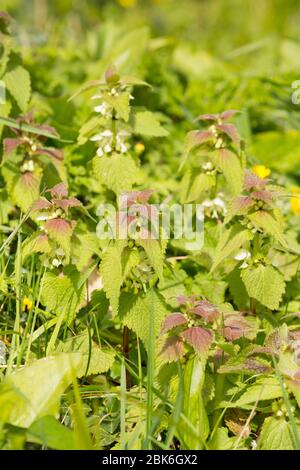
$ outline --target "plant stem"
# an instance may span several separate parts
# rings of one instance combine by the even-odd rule
[[[127,326],[124,326],[123,331],[123,354],[125,358],[126,362],[128,362],[129,358],[129,330]],[[129,372],[126,368],[126,388],[129,389],[131,388],[131,377]]]

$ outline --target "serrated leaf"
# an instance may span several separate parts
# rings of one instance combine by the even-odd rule
[[[108,96],[106,97],[106,101],[110,104],[120,118],[127,122],[129,118],[130,108],[130,94],[128,93],[123,93],[116,96]]]
[[[104,254],[103,254],[100,266],[100,273],[102,278],[104,289],[111,306],[114,315],[118,314],[118,310],[120,291],[123,281],[122,266],[122,252],[124,248],[124,245],[120,243],[116,243],[114,246],[108,247]]]
[[[245,285],[249,297],[258,300],[263,305],[272,310],[278,309],[282,296],[285,290],[285,284],[283,275],[276,269],[272,266],[265,266],[261,265],[257,267],[249,267],[243,270],[242,269],[241,277]]]
[[[211,272],[215,270],[219,264],[239,250],[242,246],[253,238],[253,234],[249,231],[237,226],[234,226],[229,229],[225,229],[222,233],[220,237],[215,251],[215,255],[213,261]]]
[[[156,117],[155,114],[149,111],[141,111],[135,113],[134,120],[134,133],[150,136],[157,137],[161,137],[169,135],[168,131],[162,127],[160,123]]]
[[[60,276],[50,272],[46,272],[42,280],[41,291],[41,302],[53,313],[57,315],[64,314],[66,323],[71,322],[79,309],[84,296],[84,286],[79,286],[79,273],[75,271],[71,272],[71,273]]]
[[[106,186],[117,194],[130,190],[134,184],[138,183],[140,179],[140,170],[130,155],[114,154],[108,157],[106,156],[100,157],[96,156],[93,160],[93,166],[96,176],[100,183]]]
[[[253,385],[247,385],[245,390],[238,399],[234,398],[233,402],[224,401],[219,404],[219,407],[225,407],[231,408],[242,407],[246,407],[254,403],[267,400],[273,400],[282,397],[282,389],[276,377],[267,376],[269,377],[259,377]]]
[[[291,427],[289,423],[283,418],[277,419],[274,417],[267,417],[264,422],[257,442],[259,450],[295,450],[295,446],[293,440],[293,436]]]
[[[230,190],[232,194],[236,195],[240,193],[242,189],[244,176],[243,170],[240,162],[237,156],[232,152],[226,149],[221,149],[215,153],[215,163],[218,169],[222,171],[227,182]]]
[[[279,222],[269,213],[265,211],[261,210],[247,216],[253,225],[258,228],[262,230],[269,235],[273,237],[284,246],[286,247],[287,245],[283,232],[283,228]]]
[[[19,107],[24,114],[27,112],[28,104],[30,99],[31,91],[31,85],[30,76],[27,70],[21,66],[17,66],[16,68],[11,71],[6,73],[3,78],[6,86],[10,93],[16,101]]]
[[[24,260],[25,258],[33,253],[49,253],[51,250],[47,234],[35,233],[33,235],[26,239],[22,245],[22,259]]]
[[[146,348],[148,347],[149,341],[149,331],[150,315],[153,315],[154,331],[154,335],[157,336],[160,332],[162,323],[167,313],[166,307],[160,295],[153,289],[148,291],[145,295],[136,298],[134,302],[125,313],[123,309],[122,319],[123,323],[136,333],[137,336],[143,341]]]
[[[144,249],[146,253],[150,263],[157,275],[162,282],[163,278],[164,255],[164,248],[159,240],[152,239],[139,239],[139,243]]]
[[[79,366],[76,370],[76,376],[79,378],[86,375],[97,374],[103,373],[109,370],[113,364],[115,356],[114,352],[110,350],[102,348],[93,341],[89,342],[89,337],[87,332],[68,340],[63,343],[60,343],[57,349],[62,352],[69,353],[74,352],[82,354],[82,359]]]

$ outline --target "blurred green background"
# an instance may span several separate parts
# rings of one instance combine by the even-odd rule
[[[131,73],[146,79],[153,85],[153,91],[144,93],[140,102],[162,114],[162,118],[170,128],[171,133],[181,144],[161,143],[161,151],[177,155],[172,171],[177,166],[184,134],[194,126],[193,119],[202,112],[217,112],[234,107],[242,111],[238,120],[239,130],[248,141],[250,162],[261,162],[281,174],[289,175],[300,185],[300,104],[292,104],[293,83],[300,78],[300,0],[88,0],[2,0],[1,8],[7,10],[16,20],[14,31],[27,67],[30,71],[35,91],[54,99],[50,104],[59,130],[74,137],[80,124],[80,115],[72,129],[60,128],[67,111],[61,104],[86,80],[100,78],[106,65],[113,61],[122,73]]]

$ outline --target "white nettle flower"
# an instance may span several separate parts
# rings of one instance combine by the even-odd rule
[[[34,162],[33,160],[31,160],[24,162],[24,163],[21,168],[21,171],[24,172],[33,172],[35,167]]]
[[[247,261],[248,260],[251,258],[251,254],[248,250],[242,249],[239,251],[238,251],[234,257],[234,260],[241,261],[245,261],[241,264],[240,268],[243,269],[247,268],[249,265]]]
[[[102,157],[106,153],[112,152],[113,148],[113,134],[111,130],[104,130],[104,131],[90,138],[91,141],[98,142],[100,144],[97,151],[97,156]],[[125,138],[129,135],[126,131],[121,131],[116,134],[115,150],[121,153],[126,153],[128,149],[127,145],[125,143]]]
[[[204,200],[202,203],[202,208],[207,209],[208,215],[212,218],[218,219],[222,214],[222,216],[226,215],[227,211],[226,205],[223,199],[219,196],[213,199],[209,200]]]
[[[207,162],[203,164],[202,163],[202,167],[204,170],[208,170],[209,171],[213,169],[214,167],[212,162],[209,161]]]

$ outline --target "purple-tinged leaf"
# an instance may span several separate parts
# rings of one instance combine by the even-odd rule
[[[120,208],[122,209],[128,207],[132,206],[131,205],[140,203],[143,204],[147,203],[154,191],[152,190],[145,190],[141,191],[134,191],[122,193],[120,200]]]
[[[224,319],[224,328],[222,329],[222,333],[226,340],[233,341],[247,335],[253,329],[244,317],[240,314],[235,314],[229,315]]]
[[[20,138],[7,138],[3,140],[3,157],[7,157],[10,154],[21,145],[24,144],[24,139]]]
[[[207,142],[215,139],[215,136],[213,132],[209,130],[194,130],[196,131],[191,131],[187,134],[186,139],[186,146],[188,150],[189,151],[196,146],[200,145]]]
[[[34,252],[45,253],[49,253],[51,250],[48,237],[46,234],[40,234],[42,235],[38,235],[34,242],[34,243],[31,248],[32,251]]]
[[[63,160],[63,152],[61,149],[47,148],[38,148],[36,152],[34,153],[41,155],[46,155],[57,160]]]
[[[172,362],[177,360],[184,356],[184,346],[182,342],[178,337],[174,336],[167,339],[160,353],[160,354],[166,362]]]
[[[167,316],[163,324],[161,332],[164,333],[165,333],[178,326],[181,325],[187,324],[187,321],[183,314],[179,313],[180,312],[176,312],[172,314],[168,316]]]
[[[187,305],[189,303],[194,303],[196,299],[196,296],[194,295],[190,296],[186,296],[181,294],[176,297],[176,299],[179,305]]]
[[[251,193],[251,197],[254,199],[262,201],[269,203],[272,202],[273,198],[273,194],[269,191],[265,190],[261,190],[259,191],[255,191]]]
[[[205,355],[208,351],[211,344],[213,340],[213,336],[211,332],[201,327],[191,327],[181,333],[181,337],[198,352]]]
[[[225,133],[235,144],[239,145],[240,141],[240,137],[237,130],[235,125],[231,124],[218,124],[217,123],[216,128],[223,133]]]
[[[60,199],[53,198],[52,201],[52,203],[56,206],[67,212],[70,207],[78,207],[82,205],[80,201],[77,199],[76,198]]]
[[[225,121],[229,119],[239,112],[236,110],[228,110],[221,113],[213,114],[203,114],[197,117],[199,118],[196,119],[203,120],[211,120],[216,122],[219,121]]]
[[[239,112],[238,110],[228,110],[226,111],[225,111],[219,114],[220,119],[224,121],[228,120],[229,119]]]
[[[40,199],[34,202],[32,206],[32,211],[36,211],[47,210],[51,208],[52,206],[52,204],[45,198],[40,198]]]
[[[73,224],[70,222],[60,218],[55,218],[47,221],[46,222],[44,226],[47,231],[48,231],[50,236],[59,241],[60,240],[66,238],[70,238],[72,234],[73,230]]]
[[[245,173],[244,184],[244,188],[248,191],[253,189],[257,190],[261,190],[265,188],[269,180],[260,178],[259,176],[252,172],[248,170]]]
[[[272,369],[268,362],[262,359],[252,357],[244,358],[238,356],[231,358],[230,357],[225,364],[221,365],[217,372],[220,373],[241,374],[241,373],[249,375],[256,374],[264,374],[272,372]]]
[[[50,192],[52,197],[55,198],[59,199],[66,198],[68,195],[68,190],[65,184],[63,183],[59,183],[49,190],[46,191]]]
[[[190,312],[200,316],[207,322],[209,322],[213,323],[220,315],[220,313],[216,306],[215,306],[211,303],[205,300],[201,300],[196,302],[194,307],[190,309]]]
[[[247,213],[254,204],[253,199],[249,196],[241,196],[234,198],[232,202],[232,214],[235,215],[243,215]]]

